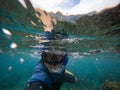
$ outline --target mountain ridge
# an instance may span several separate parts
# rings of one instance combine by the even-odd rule
[[[50,13],[51,16],[55,18],[59,21],[66,21],[71,23],[75,23],[77,19],[79,19],[82,15],[79,14],[75,15],[64,15],[59,11],[55,13],[51,12]]]
[[[12,2],[8,0],[6,0],[6,2],[3,1],[5,0],[1,0],[0,3],[0,28],[8,27],[5,25],[16,26],[22,26],[31,29],[42,31],[45,29],[48,30],[53,29],[60,32],[64,31],[70,34],[81,35],[99,36],[104,35],[120,35],[119,29],[120,27],[119,20],[120,22],[120,4],[112,8],[106,9],[100,12],[101,13],[96,13],[96,11],[91,12],[87,14],[75,16],[75,15],[64,16],[62,13],[58,12],[56,14],[50,15],[53,13],[50,13],[40,9],[40,10],[34,8],[29,0],[25,0],[25,2],[27,6],[27,8],[24,8],[18,1],[14,0]],[[44,20],[43,18],[44,16]],[[117,31],[114,31],[115,30]]]
[[[78,19],[77,19],[75,23],[71,23],[66,21],[58,21],[57,25],[54,28],[55,30],[62,31],[62,29],[65,29],[65,31],[72,34],[83,35],[97,36],[108,35],[108,36],[111,35],[115,35],[120,36],[120,22],[119,24],[120,18],[120,4],[119,4],[116,6],[111,8],[105,9],[98,13],[95,12],[95,11],[91,13],[86,14],[82,16]],[[115,30],[117,31],[114,31]]]

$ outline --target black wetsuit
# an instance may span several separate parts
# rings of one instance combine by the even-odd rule
[[[49,72],[44,64],[39,63],[34,69],[34,71],[31,77],[28,81],[26,90],[60,90],[60,88],[63,82],[64,78],[64,71],[60,73],[51,73]]]
[[[47,68],[44,64],[45,63],[39,63],[34,69],[34,71],[30,79],[28,80],[26,90],[60,90],[60,88],[65,79],[69,82],[74,82],[75,80],[74,76],[72,75],[69,76],[69,74],[65,74],[65,69],[60,73],[50,73]],[[65,35],[59,33],[51,32],[45,32],[45,35],[44,35],[47,39],[48,40],[57,39],[55,38],[61,37],[65,38],[69,37],[65,34]],[[67,63],[68,61],[68,58],[66,58],[65,62],[63,63],[64,67]],[[43,45],[47,46],[46,43]],[[67,76],[67,78],[69,77],[70,79],[66,79]]]

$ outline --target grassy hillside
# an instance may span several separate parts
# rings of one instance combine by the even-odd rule
[[[32,8],[32,4],[28,1],[30,0],[25,0],[25,1],[27,8],[25,8],[20,4],[21,3],[17,1],[19,0],[7,0],[3,1],[5,0],[0,0],[0,23],[1,27],[6,27],[6,25],[13,26],[23,26],[27,28],[37,29],[41,29],[43,28],[43,24],[39,22],[38,23],[38,19],[35,15],[36,11],[35,13],[33,6]],[[34,21],[34,23],[36,26],[36,28],[33,24]]]
[[[79,18],[76,22],[76,24],[71,24],[73,23],[59,21],[55,27],[54,25],[54,29],[60,31],[63,29],[71,34],[84,35],[96,36],[111,35],[115,35],[120,36],[120,4],[116,6],[117,7],[106,9],[104,10],[99,13],[97,13],[91,16],[87,14]]]
[[[57,22],[52,18],[47,18],[50,16],[47,14],[41,14],[44,13],[42,12],[47,13],[47,12],[36,11],[33,7],[29,0],[25,0],[25,1],[27,8],[25,8],[16,0],[9,0],[3,1],[5,0],[0,0],[0,28],[3,28],[7,26],[22,26],[27,28],[39,30],[43,30],[43,27],[49,26],[52,27],[52,24],[54,25],[54,30],[62,32],[66,32],[70,34],[81,35],[99,36],[107,36],[105,35],[112,36],[110,35],[120,36],[120,4],[113,8],[106,9],[99,13],[97,13],[91,16],[92,15],[87,14],[82,16],[77,20],[75,24],[65,21],[58,21],[56,25],[54,24],[53,24],[53,20],[54,22],[55,23]],[[45,16],[46,19],[44,19],[51,22],[51,23],[43,22],[41,17],[42,15]],[[48,28],[50,27],[46,27]]]

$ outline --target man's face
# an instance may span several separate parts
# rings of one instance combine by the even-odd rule
[[[47,68],[50,73],[60,73],[64,71],[65,67],[61,64],[53,65],[46,63],[45,64]]]

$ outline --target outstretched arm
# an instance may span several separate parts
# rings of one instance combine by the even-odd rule
[[[49,88],[45,85],[39,81],[35,82],[32,82],[27,84],[27,86],[25,90],[49,90]]]

